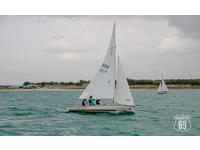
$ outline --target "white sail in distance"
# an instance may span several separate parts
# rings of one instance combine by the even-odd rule
[[[159,85],[158,92],[160,93],[164,92],[168,92],[168,89],[163,78],[163,74],[162,76],[162,80]]]
[[[168,91],[168,89],[165,83],[164,78],[162,81],[162,90],[164,91]]]
[[[87,99],[91,96],[96,99],[113,99],[115,87],[115,65],[116,53],[115,34],[115,23],[114,25],[112,34],[108,51],[102,65],[101,66],[99,70],[83,92],[79,98],[80,99]]]
[[[116,89],[115,93],[114,102],[118,104],[125,105],[134,105],[133,97],[132,96],[127,80],[124,72],[123,69],[121,62],[119,57],[118,56],[117,70]]]
[[[162,82],[160,82],[158,90],[159,94],[162,90]]]

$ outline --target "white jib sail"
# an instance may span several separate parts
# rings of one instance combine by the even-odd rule
[[[164,78],[162,81],[162,91],[168,91],[168,89],[165,83]]]
[[[118,104],[125,105],[134,105],[133,97],[132,96],[127,80],[124,72],[122,66],[121,62],[118,56],[117,74],[117,82],[115,95],[114,102]]]
[[[116,52],[115,37],[115,24],[114,26],[108,51],[106,56],[101,67],[89,84],[83,92],[79,98],[80,99],[87,99],[90,97],[88,96],[93,96],[93,98],[97,99],[113,99],[114,93],[114,87],[115,63]]]

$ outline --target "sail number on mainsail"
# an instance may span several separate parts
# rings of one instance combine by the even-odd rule
[[[100,70],[100,72],[104,73],[108,73],[107,72],[109,69],[110,65],[104,64],[103,64]]]

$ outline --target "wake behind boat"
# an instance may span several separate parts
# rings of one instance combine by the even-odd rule
[[[76,107],[71,106],[67,108],[67,111],[72,112],[126,112],[135,112],[135,106],[131,92],[124,72],[123,69],[119,56],[117,53],[116,49],[115,36],[115,23],[113,29],[113,30],[109,47],[105,58],[101,67],[94,77],[83,92],[79,98],[80,99],[88,99],[92,97],[95,99],[108,100],[112,99],[113,100],[113,104],[111,105],[107,104],[97,105],[75,106]]]

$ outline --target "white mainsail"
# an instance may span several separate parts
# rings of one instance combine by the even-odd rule
[[[168,89],[163,78],[163,74],[162,76],[162,80],[159,85],[158,92],[160,93],[164,92],[168,92]]]
[[[122,66],[119,56],[117,60],[118,64],[117,66],[116,63],[116,54],[115,33],[115,23],[114,26],[108,51],[103,63],[100,69],[95,76],[91,81],[87,87],[83,92],[79,98],[82,99],[88,99],[91,95],[95,99],[114,99],[114,103],[122,105],[126,105],[133,106],[134,104],[133,98],[124,72]],[[115,85],[115,79],[116,81],[116,88]]]
[[[115,23],[114,26],[113,30],[109,47],[107,54],[105,58],[101,67],[89,84],[79,98],[82,99],[87,99],[90,97],[88,96],[93,96],[93,98],[98,99],[113,99],[115,82],[115,64],[116,54],[115,35]]]
[[[123,70],[121,62],[119,58],[119,55],[118,57],[117,74],[116,90],[114,100],[115,103],[123,105],[134,105],[134,103],[132,95],[130,90],[129,87],[125,74]]]

